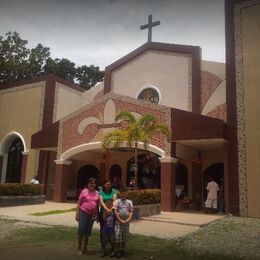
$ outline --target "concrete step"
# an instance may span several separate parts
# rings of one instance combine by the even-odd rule
[[[205,226],[210,223],[225,217],[225,215],[221,214],[204,214],[200,212],[196,213],[192,213],[174,212],[160,212],[162,213],[158,215],[154,215],[146,217],[142,217],[141,219],[144,220],[149,221],[166,223],[173,224],[185,225],[192,226],[201,227]]]

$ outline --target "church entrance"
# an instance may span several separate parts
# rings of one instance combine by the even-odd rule
[[[203,197],[204,201],[206,200],[207,196],[207,192],[206,188],[210,177],[213,178],[214,181],[218,183],[220,190],[219,192],[218,209],[220,212],[224,212],[224,164],[222,163],[215,163],[210,166],[204,171],[203,178]]]
[[[92,177],[96,178],[98,181],[99,174],[99,170],[93,165],[89,164],[82,167],[78,170],[77,187],[78,190],[82,190],[85,186],[86,185],[89,178]]]
[[[193,201],[192,197],[188,195],[188,171],[187,167],[183,164],[181,163],[177,163],[176,168],[175,190],[176,202],[176,209],[180,210],[187,209],[191,209]]]
[[[8,150],[8,159],[7,164],[6,177],[5,182],[8,183],[20,183],[21,179],[22,158],[23,157],[22,152],[23,150],[24,152],[24,147],[22,141],[18,136],[16,139],[12,141]]]
[[[188,170],[186,166],[184,164],[178,163],[176,166],[176,188],[179,188],[185,197],[186,196],[188,195]]]

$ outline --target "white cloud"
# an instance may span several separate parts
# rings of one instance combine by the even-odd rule
[[[153,41],[192,45],[198,45],[202,47],[203,58],[209,60],[224,61],[225,50],[224,31],[224,0],[213,1],[201,0],[144,0],[140,1],[134,0],[76,0],[72,1],[66,0],[25,0],[21,1],[17,0],[0,1],[1,6],[0,13],[0,35],[4,35],[8,30],[20,32],[21,37],[28,40],[31,48],[39,42],[51,49],[52,58],[67,58],[79,65],[88,64],[93,64],[103,68],[147,41],[147,32],[139,30],[140,25],[147,23],[149,14],[153,14],[153,20],[161,20],[161,25],[153,28]]]

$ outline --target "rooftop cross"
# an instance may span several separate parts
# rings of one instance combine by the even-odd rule
[[[159,25],[160,25],[160,21],[152,22],[152,15],[149,15],[148,20],[148,24],[147,24],[140,26],[140,28],[141,30],[148,29],[148,42],[151,42],[152,38],[152,27]]]

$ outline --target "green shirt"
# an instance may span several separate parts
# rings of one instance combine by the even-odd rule
[[[117,193],[117,192],[114,188],[113,190],[112,188],[111,193],[107,193],[102,190],[99,192],[99,196],[101,195],[103,198],[104,203],[108,200],[112,200],[112,202],[114,197]]]

